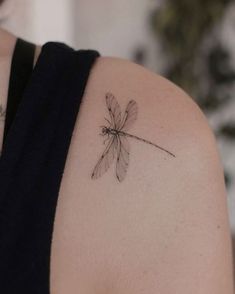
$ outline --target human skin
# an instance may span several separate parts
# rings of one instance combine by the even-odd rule
[[[203,113],[190,96],[171,82],[139,65],[124,59],[108,56],[98,58],[90,74],[73,134],[59,193],[54,226],[51,256],[51,267],[50,280],[51,294],[89,293],[152,294],[190,293],[199,294],[233,294],[233,277],[231,239],[222,164],[214,135]],[[146,144],[129,140],[131,149],[128,170],[124,181],[120,183],[114,176],[115,164],[99,179],[91,179],[91,173],[104,147],[99,126],[105,123],[104,117],[108,117],[105,101],[106,91],[111,91],[117,98],[123,112],[128,101],[133,98],[138,104],[138,118],[131,128],[132,133],[146,138],[174,152],[176,157],[172,158]],[[0,104],[6,107],[10,65],[16,37],[0,28]],[[2,141],[4,122],[0,125],[0,137]],[[35,64],[41,49],[38,45]]]

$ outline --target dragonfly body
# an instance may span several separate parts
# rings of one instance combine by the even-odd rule
[[[103,128],[102,126],[102,135],[109,135],[107,136],[112,135],[119,135],[120,133],[121,132],[117,130],[109,127],[104,126]]]
[[[144,139],[132,134],[130,134],[126,132],[119,130],[114,129],[109,127],[103,126],[102,129],[102,135],[106,135],[111,136],[109,135],[118,136],[125,136],[136,139],[145,143],[149,144],[162,150],[166,152],[174,157],[175,157],[175,155],[167,150],[154,143],[151,142],[151,141]]]
[[[101,136],[102,135],[107,137],[108,142],[104,151],[102,155],[96,165],[91,176],[93,180],[101,176],[108,170],[116,155],[117,155],[116,168],[116,173],[117,179],[121,182],[125,177],[127,170],[129,162],[129,149],[130,151],[129,143],[127,137],[135,139],[151,145],[166,152],[171,156],[175,157],[175,155],[169,151],[152,142],[145,139],[132,134],[126,132],[128,129],[137,118],[138,109],[137,104],[134,100],[130,100],[128,103],[125,111],[123,117],[121,117],[121,110],[119,105],[116,99],[113,94],[107,92],[106,97],[106,103],[110,116],[110,120],[106,119],[110,126],[101,126],[102,130]]]

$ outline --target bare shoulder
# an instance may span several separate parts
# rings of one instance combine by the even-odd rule
[[[196,293],[224,293],[233,294],[231,243],[225,190],[222,166],[214,135],[202,111],[189,95],[171,82],[141,66],[124,59],[111,57],[98,57],[90,74],[73,134],[62,182],[57,207],[52,246],[51,273],[51,281],[52,293],[74,292],[135,294],[152,293]],[[118,179],[117,174],[122,174],[122,181]]]
[[[140,65],[125,59],[114,57],[100,57],[97,60],[89,79],[87,92],[101,90],[98,94],[98,101],[100,99],[99,95],[106,92],[111,91],[122,104],[124,112],[125,105],[129,99],[135,99],[140,106],[139,113],[140,117],[148,118],[151,124],[154,119],[156,125],[159,118],[160,123],[158,127],[165,128],[167,137],[170,130],[170,125],[183,134],[187,135],[187,132],[198,128],[202,131],[198,135],[205,133],[208,138],[213,140],[213,135],[204,114],[193,99],[184,91],[179,87],[170,81],[160,75],[155,73]],[[169,139],[173,140],[177,138],[177,133]],[[176,125],[176,121],[180,125]],[[106,101],[103,98],[103,103]],[[147,111],[152,110],[151,113]]]

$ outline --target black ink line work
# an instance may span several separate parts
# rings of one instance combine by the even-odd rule
[[[6,111],[4,111],[2,105],[0,105],[0,121],[4,121],[5,119],[5,117]]]
[[[121,110],[119,104],[116,99],[114,95],[109,92],[105,95],[106,100],[106,104],[110,115],[110,120],[105,118],[109,125],[107,126],[101,126],[103,132],[99,135],[107,136],[103,143],[108,142],[102,155],[95,166],[91,176],[92,179],[96,179],[103,175],[109,168],[115,157],[117,154],[116,169],[116,176],[120,183],[124,179],[126,174],[129,162],[129,149],[130,151],[129,143],[127,137],[136,139],[151,145],[164,151],[170,155],[176,157],[174,154],[159,146],[149,141],[139,137],[126,132],[133,123],[137,118],[138,109],[137,104],[134,100],[130,100],[126,108],[126,109],[122,119],[121,114]]]

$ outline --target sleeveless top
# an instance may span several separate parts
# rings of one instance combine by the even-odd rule
[[[91,70],[96,58],[100,56],[99,52],[95,50],[75,50],[64,43],[54,42],[48,42],[44,44],[34,69],[33,64],[35,45],[21,39],[17,39],[12,60],[7,103],[3,146],[0,161],[0,293],[9,294],[50,294],[50,254],[55,213],[58,195],[73,130],[87,81]]]

